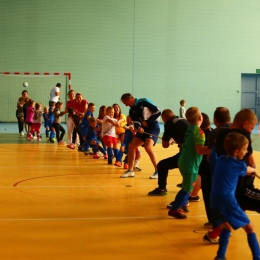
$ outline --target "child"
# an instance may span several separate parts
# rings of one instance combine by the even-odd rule
[[[247,234],[248,243],[253,255],[253,260],[259,259],[260,254],[259,247],[256,235],[248,217],[238,204],[235,195],[236,188],[239,176],[251,175],[255,175],[256,170],[250,166],[246,166],[245,162],[242,160],[247,152],[249,142],[245,136],[238,133],[234,132],[229,134],[225,137],[224,144],[224,148],[227,154],[220,156],[216,164],[212,185],[211,198],[211,207],[216,213],[218,217],[218,222],[222,229],[219,240],[219,246],[215,260],[219,260],[226,259],[225,255],[228,244],[229,237],[230,237],[232,228],[235,230],[241,227],[244,229]]]
[[[186,119],[186,115],[184,114],[186,114],[186,110],[184,106],[185,106],[186,102],[185,100],[181,100],[180,103],[181,107],[180,108],[180,118],[182,118]]]
[[[31,125],[31,129],[27,136],[27,138],[30,142],[32,140],[34,132],[37,132],[37,140],[40,141],[41,141],[40,131],[41,125],[41,118],[42,116],[41,105],[40,103],[36,103],[32,121]]]
[[[90,117],[88,120],[89,122],[89,126],[88,126],[84,144],[89,148],[90,147],[92,147],[94,153],[93,156],[94,159],[99,159],[100,157],[97,153],[99,149],[104,155],[104,159],[108,159],[108,156],[106,152],[100,145],[98,140],[97,139],[97,135],[96,120],[94,117]]]
[[[50,130],[49,123],[48,108],[49,107],[45,106],[43,111],[44,125],[45,129],[46,139],[49,139]]]
[[[25,97],[24,100],[25,102],[23,106],[24,120],[24,124],[26,133],[30,132],[29,131],[29,127],[27,123],[26,122],[27,115],[27,111],[29,104],[30,97],[29,99],[29,97]]]
[[[106,106],[104,105],[99,108],[99,114],[97,120],[97,125],[98,129],[97,136],[99,141],[101,141],[102,145],[104,150],[106,151],[107,149],[102,139],[102,127],[103,119],[106,114]]]
[[[79,131],[81,134],[84,140],[84,137],[86,137],[87,131],[89,124],[88,119],[89,121],[89,118],[93,117],[93,114],[95,110],[95,104],[93,103],[89,103],[88,106],[87,110],[82,119],[81,123],[79,125]],[[86,155],[89,151],[89,147],[87,144],[84,148]]]
[[[24,134],[23,130],[24,118],[24,113],[23,108],[25,101],[23,96],[18,99],[17,107],[16,116],[18,120],[18,125],[19,133],[22,137]]]
[[[119,126],[116,119],[114,117],[114,108],[110,106],[106,108],[106,115],[103,120],[102,127],[102,132],[103,140],[106,146],[107,146],[108,158],[108,164],[112,164],[112,162],[113,152],[116,159],[117,162],[118,160],[117,137],[116,138],[115,126]]]
[[[180,171],[183,178],[182,187],[180,191],[177,194],[171,208],[168,213],[168,215],[176,218],[181,219],[187,218],[187,216],[181,212],[181,207],[187,204],[189,195],[193,188],[194,183],[197,179],[199,166],[202,159],[202,155],[208,153],[208,147],[204,146],[205,140],[205,136],[204,132],[200,128],[201,123],[202,125],[203,118],[200,111],[197,107],[192,107],[187,110],[186,114],[187,120],[190,124],[185,134],[185,138],[183,147],[178,160],[178,166]]]
[[[60,111],[63,106],[63,103],[59,101],[55,104],[55,108],[53,112],[54,114],[54,120],[52,126],[55,129],[57,141],[58,141],[58,144],[65,144],[65,142],[63,142],[63,138],[65,134],[66,131],[65,130],[60,123],[61,123],[61,117],[65,114],[64,110],[63,112]],[[60,134],[61,131],[61,136]]]
[[[56,142],[55,141],[54,136],[55,138],[55,130],[53,126],[52,125],[54,121],[54,114],[55,104],[57,104],[53,101],[49,101],[50,106],[49,109],[48,118],[49,116],[49,122],[50,132],[49,141],[52,143]]]
[[[122,144],[121,145],[120,150],[118,156],[118,161],[116,161],[115,165],[119,167],[121,167],[122,163],[122,159],[123,153],[127,154],[124,160],[124,169],[128,169],[128,155],[127,157],[128,150],[128,146],[129,144],[132,140],[135,135],[135,131],[134,129],[133,122],[130,117],[129,114],[126,119],[127,123],[124,127],[126,131],[125,132],[125,136]],[[138,167],[139,161],[141,157],[141,154],[138,148],[136,150],[136,154],[134,166],[134,170],[137,171],[141,171],[140,167],[139,169]]]
[[[28,102],[28,107],[26,113],[26,123],[28,126],[28,135],[29,133],[30,132],[33,119],[34,113],[34,105],[35,103],[31,98]]]

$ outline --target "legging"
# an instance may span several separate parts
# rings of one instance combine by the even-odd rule
[[[52,126],[52,128],[53,126],[56,132],[56,137],[58,142],[61,141],[62,141],[66,131],[65,130],[59,123],[53,123]],[[61,135],[60,133],[61,131]]]

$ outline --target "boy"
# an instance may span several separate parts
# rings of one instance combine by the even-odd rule
[[[180,103],[181,107],[180,108],[180,118],[182,118],[186,119],[186,115],[185,117],[186,111],[185,107],[186,101],[185,100],[181,100]]]
[[[114,108],[110,106],[106,108],[106,115],[103,119],[102,126],[102,135],[103,141],[107,147],[108,159],[108,164],[112,164],[112,162],[113,152],[116,159],[116,161],[118,161],[118,157],[117,140],[115,129],[115,126],[119,126],[116,119],[114,117]]]
[[[255,176],[255,169],[249,166],[242,160],[246,154],[249,142],[245,136],[236,132],[232,132],[227,135],[224,140],[224,147],[226,154],[219,157],[216,164],[213,178],[211,196],[211,207],[214,211],[217,217],[215,221],[222,229],[219,240],[219,247],[215,260],[224,260],[227,247],[232,228],[235,230],[241,227],[244,229],[247,234],[248,243],[253,255],[253,259],[259,259],[260,255],[259,247],[256,235],[248,217],[241,208],[238,203],[235,196],[236,187],[240,176],[250,175]]]
[[[251,143],[251,139],[250,135],[255,126],[257,122],[257,118],[253,111],[249,109],[242,109],[236,114],[232,124],[229,128],[225,127],[221,127],[218,131],[216,137],[215,142],[212,148],[209,158],[209,162],[211,169],[212,174],[215,169],[215,165],[217,160],[220,155],[226,154],[224,147],[224,140],[227,135],[232,132],[237,132],[245,136],[248,140],[248,151],[244,159],[248,166],[255,167],[255,164],[253,155],[253,151]],[[251,176],[240,176],[239,179],[236,192],[236,198],[240,206],[243,210],[247,210],[256,211],[260,214],[260,190],[255,188],[253,183],[255,178]],[[202,241],[209,243],[218,243],[218,237],[222,229],[219,226],[213,225],[213,230],[205,234]],[[214,219],[214,213],[213,215],[213,221]]]
[[[85,138],[85,143],[84,141],[85,149],[87,145],[88,149],[91,145],[94,153],[93,156],[94,159],[99,159],[100,157],[97,153],[99,149],[104,155],[104,159],[108,159],[107,153],[106,152],[100,145],[98,140],[97,139],[97,129],[96,127],[97,123],[95,118],[94,117],[90,117],[88,120],[89,124]]]
[[[171,169],[178,168],[178,160],[184,140],[185,133],[189,125],[186,119],[181,119],[177,116],[169,109],[165,109],[162,113],[162,119],[165,124],[164,127],[164,133],[162,139],[162,147],[167,149],[170,145],[171,140],[175,141],[180,149],[178,153],[171,157],[164,159],[159,162],[157,166],[158,172],[158,186],[159,187],[148,193],[149,196],[162,196],[167,195],[167,191],[166,187],[167,183],[168,171]]]
[[[181,207],[187,204],[189,195],[193,188],[194,183],[197,179],[199,166],[202,159],[202,155],[208,153],[208,147],[204,146],[205,140],[205,136],[204,132],[200,128],[201,123],[202,125],[203,118],[200,111],[197,107],[192,107],[187,110],[186,115],[187,120],[190,124],[185,134],[185,138],[183,147],[180,155],[178,161],[178,166],[180,170],[183,180],[181,190],[177,194],[171,208],[168,213],[168,215],[179,219],[184,219],[188,217],[181,212]]]

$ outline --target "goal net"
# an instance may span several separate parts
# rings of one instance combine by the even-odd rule
[[[64,110],[67,97],[68,88],[69,80],[67,75],[33,75],[11,74],[0,74],[0,84],[1,88],[0,103],[0,122],[17,122],[16,116],[16,112],[18,99],[20,97],[23,90],[27,90],[30,98],[37,102],[42,104],[42,108],[49,105],[50,92],[52,88],[56,86],[57,83],[61,83],[61,89],[60,87],[62,93],[60,97],[60,101],[64,103],[63,108]],[[28,87],[24,87],[23,84],[24,82],[28,82]],[[65,116],[62,119],[63,123],[65,120]]]

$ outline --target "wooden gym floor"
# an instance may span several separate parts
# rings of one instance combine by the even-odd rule
[[[96,160],[77,151],[68,149],[66,145],[60,146],[48,143],[43,139],[41,143],[35,141],[28,143],[25,138],[13,133],[14,138],[24,141],[6,143],[10,135],[0,134],[0,155],[1,159],[0,188],[1,215],[0,220],[0,259],[7,260],[18,260],[22,259],[31,260],[79,260],[83,259],[144,260],[172,259],[187,260],[214,259],[218,246],[205,244],[202,240],[203,235],[208,231],[202,226],[207,220],[205,213],[203,201],[190,203],[188,216],[187,220],[178,220],[168,216],[166,205],[173,200],[178,190],[176,184],[182,182],[178,169],[170,171],[168,179],[168,195],[160,197],[151,197],[146,194],[157,187],[157,180],[148,179],[154,170],[143,148],[140,164],[141,172],[136,172],[136,177],[123,179],[118,177],[125,171],[115,166],[107,165],[107,161],[102,158]],[[245,232],[241,229],[232,233],[226,259],[239,260],[252,259],[248,245]],[[173,155],[177,150],[176,145],[164,150],[159,143],[154,147],[159,160]],[[256,229],[256,232],[260,240],[260,228],[259,215],[255,212],[247,212]],[[258,168],[260,164],[260,152],[254,152]],[[260,180],[255,180],[256,187],[260,187]]]

